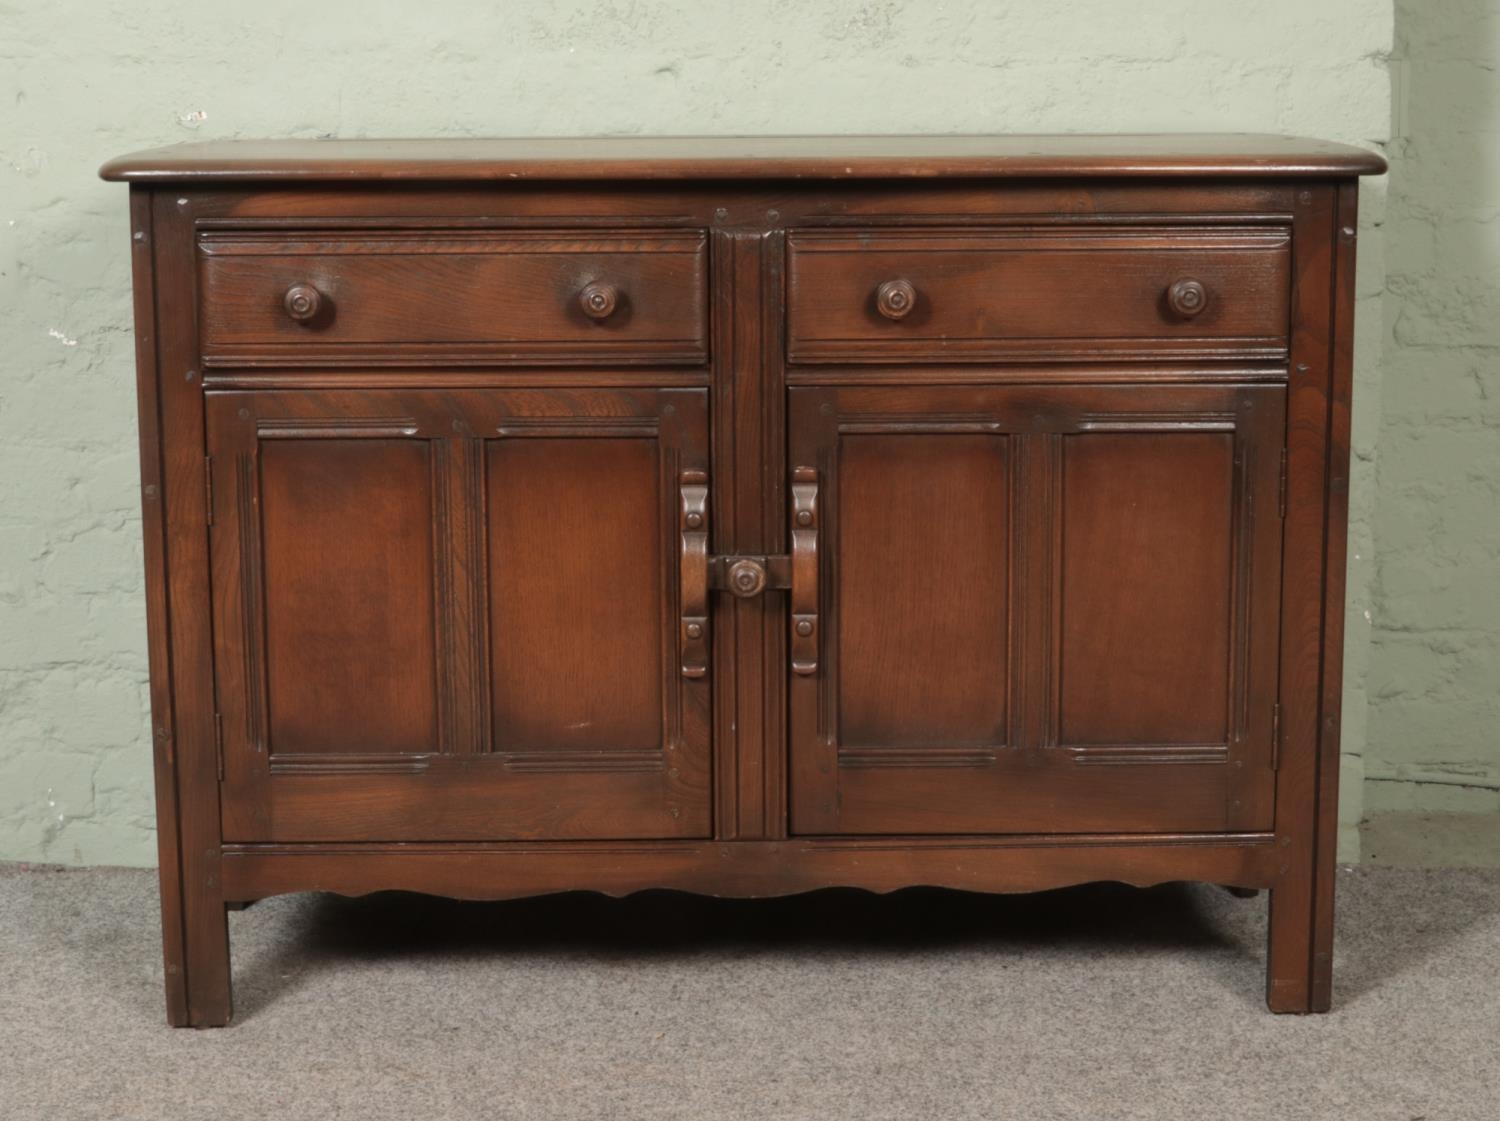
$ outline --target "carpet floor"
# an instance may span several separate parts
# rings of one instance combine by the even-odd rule
[[[1310,1017],[1270,1016],[1261,1000],[1266,897],[1245,901],[1204,885],[1170,885],[1144,891],[1104,884],[1032,896],[992,897],[918,888],[884,897],[843,890],[764,902],[719,901],[658,891],[616,901],[582,893],[500,904],[464,904],[411,895],[277,897],[230,916],[237,1014],[230,1029],[197,1032],[164,1027],[154,873],[130,870],[59,871],[0,865],[0,1118],[4,1121],[274,1119],[597,1121],[662,1119],[786,1121],[956,1121],[1000,1118],[1176,1121],[1495,1121],[1500,1111],[1500,871],[1342,869],[1334,1013]]]

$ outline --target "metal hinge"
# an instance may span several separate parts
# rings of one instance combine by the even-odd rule
[[[1284,446],[1281,451],[1280,462],[1278,509],[1280,518],[1285,518],[1286,513],[1288,472],[1288,449]]]
[[[214,505],[212,456],[205,456],[205,484],[206,518],[207,525],[212,526],[214,522]]]
[[[1280,715],[1281,707],[1279,701],[1273,705],[1271,736],[1271,768],[1275,773],[1279,768],[1280,742]]]
[[[222,724],[221,713],[215,712],[214,717],[214,735],[217,765],[217,775],[220,782],[224,780],[225,774]]]

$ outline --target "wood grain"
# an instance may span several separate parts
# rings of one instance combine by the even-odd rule
[[[1187,878],[1271,891],[1267,1003],[1280,1012],[1329,1007],[1356,190],[1352,177],[1384,165],[1359,149],[1265,138],[927,138],[196,144],[116,161],[107,173],[131,180],[147,593],[169,1023],[219,1025],[231,1016],[226,906],[282,891],[415,889],[478,899],[575,889],[765,896],[842,885],[1026,891],[1107,878],[1143,885]],[[704,529],[708,573],[750,556],[777,577],[745,599],[682,568],[684,535]],[[706,526],[689,526],[683,486],[702,488]],[[695,640],[707,672],[682,673]]]
[[[838,445],[838,514],[829,520],[837,539],[829,564],[837,574],[838,731],[843,759],[858,749],[892,748],[920,758],[929,748],[1006,743],[1009,624],[1009,439],[1004,436],[933,432],[884,435],[872,426],[843,436]]]
[[[1282,876],[1271,890],[1266,1002],[1276,1012],[1328,1011],[1332,1000],[1332,951],[1338,773],[1338,699],[1341,687],[1342,594],[1347,543],[1348,411],[1352,385],[1352,338],[1355,199],[1339,186],[1305,192],[1294,231],[1301,273],[1293,319],[1293,380],[1289,392],[1286,569],[1282,596],[1282,759],[1275,810],[1277,832],[1287,850]]]
[[[1239,604],[1275,602],[1282,391],[1273,387],[838,387],[791,390],[790,460],[819,463],[824,479],[824,525],[834,545],[826,556],[822,611],[833,639],[818,677],[792,680],[793,833],[992,833],[1268,828],[1275,698],[1275,631],[1253,627]]]
[[[227,895],[240,901],[293,891],[331,891],[349,895],[405,889],[472,899],[504,899],[548,892],[561,882],[616,896],[662,887],[728,897],[774,897],[838,885],[884,892],[918,884],[979,891],[1038,891],[1104,879],[1144,886],[1185,878],[1255,889],[1276,881],[1276,846],[1272,834],[1181,834],[1143,836],[1100,835],[943,838],[912,837],[721,842],[524,843],[496,845],[232,845],[226,854]]]
[[[508,234],[391,230],[377,236],[205,232],[199,242],[204,358],[208,365],[295,365],[311,361],[518,361],[533,357],[697,363],[704,359],[706,245],[700,233],[618,237],[545,232]],[[312,311],[293,315],[287,302],[297,292],[312,293]],[[584,297],[608,292],[607,309],[590,309]]]
[[[154,375],[157,363],[158,335],[153,208],[149,192],[133,187],[130,193],[131,250],[137,393],[144,561],[146,576],[145,597],[157,830],[159,886],[161,901],[163,965],[168,1023],[186,1027],[191,1021],[188,994],[181,820],[179,814],[179,776],[175,743],[175,713],[172,691],[171,637],[166,576],[167,541],[163,489],[164,473],[160,388]]]
[[[610,137],[459,140],[283,140],[198,142],[139,152],[112,160],[100,170],[103,178],[139,182],[337,180],[656,180],[775,178],[878,178],[1225,175],[1245,178],[1373,174],[1385,171],[1385,161],[1375,152],[1318,140],[1245,134],[964,136]]]
[[[141,376],[155,379],[163,469],[161,484],[166,542],[163,568],[154,576],[167,603],[172,740],[177,776],[176,819],[161,821],[162,827],[176,832],[179,839],[180,910],[168,892],[163,896],[164,918],[182,927],[187,1026],[225,1024],[232,1014],[228,933],[219,862],[222,850],[212,614],[205,485],[205,441],[203,395],[196,381],[198,343],[194,311],[195,281],[192,259],[193,221],[192,211],[155,192],[152,197],[153,262],[157,312],[155,369],[141,371]]]
[[[207,448],[220,460],[253,464],[251,487],[217,485],[212,530],[216,580],[215,628],[225,779],[224,833],[241,841],[704,835],[709,826],[707,682],[681,680],[676,662],[676,465],[702,471],[707,465],[706,392],[701,390],[545,390],[211,392]],[[263,706],[267,743],[257,739],[257,711]]]
[[[1230,658],[1235,447],[1231,419],[1228,432],[1160,429],[1146,432],[1092,432],[1063,439],[1061,598],[1059,742],[1066,745],[1134,745],[1148,749],[1167,744],[1215,745],[1227,751],[1231,683]]]
[[[1272,357],[1284,355],[1289,275],[1289,238],[1284,228],[1122,228],[1055,230],[1038,227],[981,233],[883,229],[796,235],[789,241],[789,356],[793,362],[962,360],[991,362],[1017,358],[1081,358],[1140,349],[1154,355]],[[1172,286],[1189,273],[1211,294],[1201,313],[1188,318],[1171,310]],[[881,299],[898,283],[914,294],[895,315]]]
[[[503,751],[662,750],[664,591],[660,575],[664,569],[660,453],[654,437],[573,437],[490,441],[487,453],[493,703],[496,748]]]
[[[432,461],[430,448],[420,440],[312,438],[266,440],[260,448],[259,518],[262,560],[246,579],[272,591],[265,603],[264,657],[269,703],[268,748],[272,755],[303,752],[426,753],[439,749],[435,612]]]

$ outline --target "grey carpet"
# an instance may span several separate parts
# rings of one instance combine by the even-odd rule
[[[226,1031],[174,1031],[163,1026],[154,874],[124,870],[50,871],[0,866],[0,1120],[246,1118],[534,1121],[611,1119],[945,1121],[971,1118],[1426,1121],[1500,1118],[1500,871],[1343,870],[1336,1012],[1322,1017],[1271,1017],[1261,1003],[1265,903],[1194,885],[1141,890],[1105,885],[1010,899],[917,889],[888,897],[841,891],[760,903],[722,902],[661,892],[618,901],[578,894],[504,904],[461,904],[408,895],[280,897],[231,916],[238,1018]]]

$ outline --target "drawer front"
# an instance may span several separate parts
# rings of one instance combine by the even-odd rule
[[[793,234],[789,248],[789,358],[795,362],[870,362],[1036,360],[1138,360],[1212,358],[1284,359],[1287,352],[1290,269],[1290,232],[1284,228],[1116,228],[1076,230],[1034,228],[963,233],[899,230],[869,230]]]
[[[206,365],[471,364],[500,363],[700,363],[706,360],[706,243],[702,233],[592,234],[400,231],[375,234],[294,234],[281,232],[206,232],[199,240],[202,350]]]

